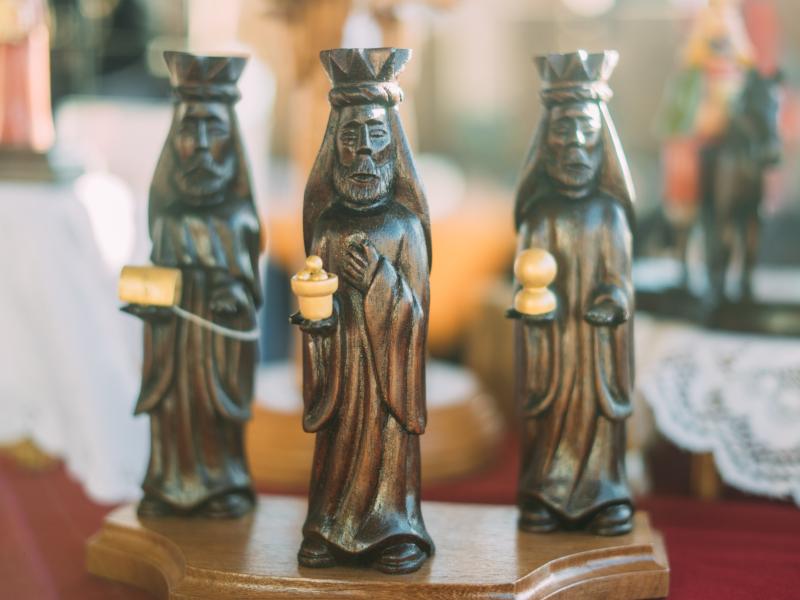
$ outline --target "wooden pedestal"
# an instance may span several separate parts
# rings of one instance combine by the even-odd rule
[[[392,599],[499,599],[553,600],[611,598],[625,600],[666,597],[668,590],[669,570],[661,537],[651,529],[647,513],[637,513],[634,533],[610,539],[575,533],[535,535],[517,532],[515,507],[440,503],[424,503],[423,512],[428,528],[437,546],[436,554],[416,574],[388,576],[366,568],[307,569],[298,567],[296,559],[306,507],[305,499],[261,496],[256,513],[236,521],[189,519],[137,519],[134,504],[119,508],[107,517],[102,530],[89,541],[87,560],[90,573],[147,589],[161,598],[193,600],[227,597],[241,599],[351,598]]]

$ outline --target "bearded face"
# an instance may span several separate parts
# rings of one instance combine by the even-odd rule
[[[235,175],[237,158],[233,149],[231,117],[227,106],[221,103],[208,103],[188,101],[179,105],[177,114],[178,124],[173,143],[177,166],[173,176],[173,182],[182,199],[189,203],[199,205],[214,203],[220,201],[220,194],[229,184]]]
[[[595,182],[602,160],[602,151],[601,132],[602,124],[599,106],[593,102],[576,102],[555,106],[550,109],[546,142],[548,152],[546,163],[547,172],[559,185],[569,190],[580,190]]]
[[[394,147],[386,109],[379,105],[343,106],[335,139],[337,160],[333,173],[333,185],[338,194],[351,203],[357,205],[370,205],[390,193],[394,179],[395,165]]]

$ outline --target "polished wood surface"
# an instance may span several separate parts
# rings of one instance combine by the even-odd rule
[[[625,600],[666,597],[670,571],[659,534],[651,529],[647,513],[637,513],[633,533],[612,538],[575,533],[529,534],[516,531],[517,509],[505,506],[435,503],[424,503],[427,526],[437,543],[437,553],[418,572],[406,575],[387,575],[365,568],[306,569],[298,566],[296,557],[306,506],[305,500],[275,496],[261,496],[257,511],[241,519],[230,521],[173,518],[138,520],[133,504],[119,508],[107,517],[102,531],[89,541],[87,561],[90,573],[147,589],[161,598],[190,600],[231,597],[247,600],[261,598],[363,598],[368,595],[373,600],[405,598],[446,599],[465,598],[551,600],[610,598]]]

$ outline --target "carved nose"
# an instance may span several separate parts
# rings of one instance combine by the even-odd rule
[[[197,126],[197,147],[201,149],[208,149],[208,138],[206,126],[204,122],[199,122]]]
[[[368,127],[364,126],[359,132],[358,141],[357,154],[372,155],[372,149],[370,145],[370,140]]]

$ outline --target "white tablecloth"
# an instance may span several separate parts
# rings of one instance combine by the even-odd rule
[[[148,438],[148,420],[131,416],[139,385],[141,326],[136,320],[120,312],[116,292],[116,275],[102,260],[86,210],[74,194],[71,184],[61,185],[1,183],[0,192],[0,384],[0,444],[28,437],[48,453],[60,457],[94,500],[110,502],[137,497],[146,465]]]

